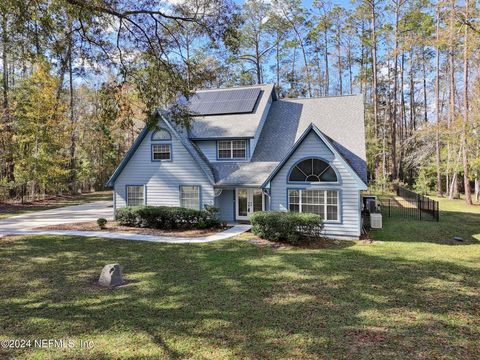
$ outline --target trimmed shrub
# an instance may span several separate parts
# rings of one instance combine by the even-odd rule
[[[151,228],[167,230],[178,230],[201,229],[211,228],[220,226],[220,222],[213,211],[188,209],[179,207],[155,206],[137,206],[123,208],[116,210],[116,219],[120,225],[134,227]]]
[[[252,231],[255,235],[268,240],[284,242],[295,245],[309,242],[315,238],[320,236],[323,229],[323,224],[322,217],[318,215],[309,213],[281,212],[272,212],[255,212],[250,219],[253,226]]]
[[[107,219],[103,218],[98,218],[97,221],[97,225],[98,225],[100,229],[105,229],[105,225],[107,224]]]

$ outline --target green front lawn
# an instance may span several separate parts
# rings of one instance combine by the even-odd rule
[[[86,238],[45,236],[0,240],[0,339],[60,339],[93,340],[92,349],[49,349],[0,350],[0,357],[31,358],[133,359],[184,358],[310,358],[393,359],[478,358],[480,348],[480,210],[473,208],[466,211],[443,212],[442,223],[408,222],[391,219],[385,222],[386,229],[372,234],[379,242],[341,242],[327,249],[276,249],[251,245],[245,236],[239,239],[196,245],[173,245]],[[105,290],[92,285],[104,264],[118,262],[123,265],[128,284],[114,290]],[[452,233],[463,235],[467,242],[459,244],[449,241]]]

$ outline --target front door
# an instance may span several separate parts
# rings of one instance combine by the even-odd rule
[[[236,188],[236,220],[248,220],[251,215],[252,214],[257,211],[264,211],[263,194],[261,189],[243,188]]]

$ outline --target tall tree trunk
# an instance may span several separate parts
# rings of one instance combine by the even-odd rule
[[[324,95],[327,96],[329,95],[329,70],[328,49],[328,31],[327,26],[325,26],[324,33],[324,51],[325,71],[325,84]]]
[[[261,63],[259,46],[259,42],[257,41],[256,40],[255,47],[255,60],[256,70],[257,80],[257,84],[261,84],[262,83],[261,78]]]
[[[307,81],[307,85],[309,97],[312,97],[312,90],[311,81],[310,68],[305,47],[302,41],[301,40],[300,44],[304,62],[306,73]]]
[[[287,18],[290,23],[298,41],[302,54],[303,57],[306,74],[307,85],[309,97],[312,97],[312,93],[311,80],[309,63],[308,61],[307,54],[304,43],[304,40],[301,35],[297,28],[297,27],[293,20],[290,20],[287,16]]]
[[[365,63],[364,59],[365,55],[365,47],[364,42],[365,41],[361,40],[361,46],[360,65],[360,93],[363,94],[364,92],[364,88],[363,83],[364,85],[364,80],[365,68],[364,70]],[[364,36],[365,28],[365,24],[363,20],[362,19],[361,26],[361,33],[362,39]]]
[[[7,20],[7,16],[4,14],[2,17],[2,64],[3,70],[2,77],[3,103],[3,107],[5,111],[9,108],[9,104],[8,93],[9,89],[8,72],[8,37]]]
[[[455,68],[454,41],[454,24],[455,0],[451,0],[451,9],[449,22],[449,96],[449,109],[448,124],[449,136],[451,127],[455,119],[455,95],[456,91],[455,84]],[[455,188],[453,185],[457,180],[457,176],[455,169],[452,178],[452,184],[449,188],[449,199],[452,199],[456,197]],[[450,140],[448,140],[447,148],[448,154],[448,163],[450,162],[451,156],[451,147]]]
[[[374,128],[374,134],[375,142],[377,142],[379,138],[379,113],[378,109],[379,105],[378,100],[378,83],[377,74],[378,76],[377,67],[377,46],[376,23],[376,0],[366,0],[370,6],[371,24],[371,42],[372,64],[372,97]],[[375,171],[377,181],[380,171],[380,163],[375,157]]]
[[[479,178],[480,172],[477,168],[477,170],[475,174],[475,183],[474,187],[475,195],[475,199],[477,203],[480,202],[480,180]],[[479,158],[480,154],[480,143],[479,139],[476,139],[476,158]]]
[[[318,89],[316,89],[315,94],[316,92],[317,96],[321,96],[323,93],[324,83],[322,70],[321,63],[320,48],[318,43],[315,43],[315,53],[316,59],[317,77]]]
[[[452,200],[458,198],[458,173],[456,172],[454,172],[451,181],[449,191],[449,199]]]
[[[371,30],[372,52],[372,75],[373,85],[372,83],[373,91],[373,109],[374,123],[375,135],[378,139],[378,98],[377,75],[377,50],[376,27],[376,15],[375,0],[369,0],[371,11]]]
[[[406,124],[406,111],[405,94],[403,90],[404,89],[404,85],[405,53],[402,52],[400,70],[400,90],[401,88],[400,95],[400,127],[399,131],[400,137],[399,142],[400,140],[399,150],[400,148],[399,155],[398,168],[399,178],[404,181],[403,164],[404,144]]]
[[[276,83],[277,89],[280,89],[280,53],[279,55],[280,49],[280,42],[278,32],[277,32],[276,51],[276,56],[275,54],[276,62]]]
[[[192,90],[191,85],[191,75],[192,77],[191,71],[190,52],[190,42],[189,31],[188,28],[185,34],[185,40],[186,60],[187,86],[189,90]]]
[[[436,24],[436,67],[435,90],[435,102],[436,124],[435,142],[436,158],[437,185],[437,195],[442,197],[443,193],[442,185],[441,166],[440,141],[440,47],[439,43],[440,29],[440,4],[438,1],[437,5]]]
[[[296,75],[296,52],[297,50],[296,45],[293,49],[292,69],[291,72],[292,72],[291,81],[291,89],[296,92],[296,86],[297,82]]]
[[[69,74],[69,104],[71,128],[71,132],[70,139],[71,141],[69,154],[70,156],[70,179],[69,184],[71,192],[73,194],[76,190],[77,175],[76,162],[76,122],[74,108],[74,96],[73,73],[72,59],[73,55],[73,40],[71,37],[70,41],[69,48],[68,68]]]
[[[340,96],[343,95],[343,82],[342,80],[343,76],[342,61],[341,54],[340,37],[337,42],[337,60],[339,76],[339,94]],[[341,36],[339,35],[338,35],[339,37]]]
[[[477,177],[475,180],[475,196],[476,202],[480,202],[480,181]]]
[[[427,82],[426,67],[425,46],[422,46],[422,65],[423,85],[423,95],[424,115],[424,122],[427,123],[428,121],[427,97]]]
[[[396,2],[395,15],[394,47],[394,65],[393,74],[394,78],[393,95],[393,107],[391,113],[391,152],[392,172],[391,176],[393,181],[394,180],[398,179],[397,162],[397,148],[396,143],[397,131],[397,101],[398,79],[398,28],[400,12],[400,2]]]
[[[11,183],[15,183],[15,163],[13,153],[13,144],[12,146],[13,137],[9,105],[9,64],[8,57],[9,49],[8,26],[8,19],[6,14],[4,13],[2,17],[2,62],[3,72],[2,76],[3,94],[3,115],[5,138],[5,143],[6,145],[4,150],[6,154],[5,159],[5,173],[7,182]],[[15,196],[15,190],[11,189],[9,192],[9,196],[11,197]]]
[[[353,71],[352,66],[353,68],[352,62],[352,58],[350,45],[347,50],[348,72],[349,70],[349,84],[350,90],[349,95],[353,94]]]
[[[413,47],[410,52],[409,65],[409,102],[410,118],[410,122],[409,126],[410,130],[410,135],[413,134],[413,131],[416,130],[416,121],[415,100],[415,96],[414,73],[413,68],[414,60],[413,62],[414,56],[414,54]]]
[[[464,68],[464,76],[463,80],[464,84],[463,94],[464,98],[464,113],[462,125],[462,160],[463,164],[464,180],[465,202],[468,206],[472,204],[470,183],[469,179],[468,158],[468,147],[467,134],[469,126],[469,96],[468,92],[469,72],[468,49],[469,44],[468,39],[468,26],[464,24],[464,52],[463,56]],[[469,20],[468,19],[469,13],[469,0],[465,0],[465,19]]]
[[[382,183],[386,185],[387,179],[387,122],[389,121],[389,117],[391,117],[391,100],[392,102],[391,95],[391,91],[389,86],[387,89],[387,109],[384,111],[383,118],[382,145]],[[390,72],[390,64],[391,63],[387,62],[387,67],[388,71],[387,78],[387,83],[389,83],[391,75]]]

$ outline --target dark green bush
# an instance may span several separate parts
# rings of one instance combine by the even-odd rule
[[[175,230],[202,229],[216,227],[220,226],[220,222],[216,216],[216,212],[212,209],[206,210],[197,210],[178,207],[156,206],[136,206],[123,208],[116,210],[116,219],[120,225],[135,227],[162,229],[165,230]]]
[[[103,218],[98,218],[97,221],[97,225],[98,225],[100,229],[105,229],[105,227],[107,223],[107,219]]]
[[[253,226],[252,231],[255,235],[268,240],[285,242],[294,245],[310,242],[313,239],[320,236],[323,229],[323,224],[321,216],[314,214],[306,213],[284,212],[257,212],[252,215],[250,219]]]

